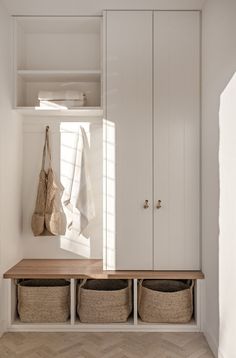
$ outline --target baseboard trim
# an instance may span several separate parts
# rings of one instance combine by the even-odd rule
[[[0,338],[6,331],[6,322],[2,320],[1,322],[0,320]]]
[[[212,334],[208,331],[204,331],[204,334],[207,341],[211,350],[212,350],[213,355],[214,353],[215,358],[224,358],[223,355],[219,355],[218,349],[218,345],[215,339]]]
[[[170,328],[166,325],[162,325],[136,324],[136,325],[129,322],[125,324],[115,323],[117,324],[89,324],[81,323],[69,324],[71,323],[63,324],[29,324],[17,322],[9,326],[7,329],[8,332],[199,332],[199,328],[195,325],[186,325],[185,327],[178,325],[170,325]]]

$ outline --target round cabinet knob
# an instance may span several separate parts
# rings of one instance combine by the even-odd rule
[[[144,204],[143,208],[144,206],[144,210],[145,209],[149,208],[149,201],[147,200],[145,200]]]
[[[159,209],[161,208],[161,200],[158,200],[156,208]]]

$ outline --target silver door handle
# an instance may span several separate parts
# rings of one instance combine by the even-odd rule
[[[143,205],[144,209],[150,208],[149,207],[149,201],[146,199],[144,203],[144,207]]]
[[[158,200],[156,208],[159,209],[161,208],[161,200]]]

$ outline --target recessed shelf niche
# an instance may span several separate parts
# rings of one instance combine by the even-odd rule
[[[35,107],[39,106],[38,95],[39,91],[77,91],[85,93],[87,98],[86,107],[101,107],[101,63],[100,59],[101,37],[101,17],[15,17],[15,96],[14,107]]]

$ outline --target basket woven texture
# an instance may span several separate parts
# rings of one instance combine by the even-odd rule
[[[65,280],[57,279],[59,280],[30,280],[24,281],[18,284],[18,310],[19,316],[22,322],[31,323],[51,323],[64,322],[68,320],[70,313],[70,283]]]
[[[192,281],[191,285],[181,281],[169,280],[145,280],[139,282],[138,312],[143,322],[158,323],[186,323],[191,320],[193,312],[193,287],[194,281]]]
[[[84,280],[78,287],[78,299],[77,312],[82,323],[113,323],[126,322],[132,310],[132,297],[131,280],[110,280]]]

